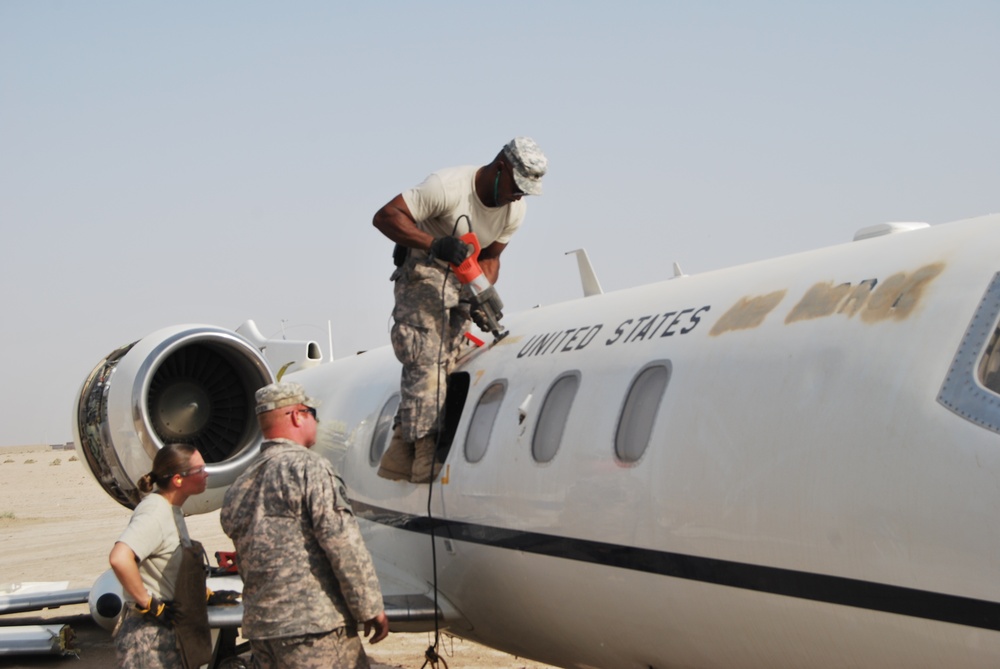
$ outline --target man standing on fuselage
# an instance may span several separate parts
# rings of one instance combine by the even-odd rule
[[[531,138],[518,137],[508,142],[489,165],[448,168],[431,174],[423,183],[395,197],[375,214],[373,224],[405,253],[393,277],[395,302],[391,338],[396,357],[402,364],[400,404],[390,446],[382,458],[379,474],[385,478],[423,483],[432,481],[438,472],[434,460],[447,377],[455,363],[470,316],[469,302],[463,300],[461,285],[448,266],[461,264],[471,248],[457,238],[470,231],[476,233],[482,249],[477,259],[486,278],[494,285],[499,275],[500,255],[523,220],[526,208],[523,195],[540,195],[548,160]],[[483,329],[484,319],[474,312],[470,315]]]

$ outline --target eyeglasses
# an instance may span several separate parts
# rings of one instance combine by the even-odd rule
[[[289,415],[295,413],[309,413],[317,423],[318,419],[316,409],[312,407],[307,407],[303,409],[296,409],[285,413],[285,415]]]
[[[191,476],[198,475],[206,471],[206,466],[198,466],[200,467],[193,468],[183,472],[178,473],[178,475],[185,478]]]

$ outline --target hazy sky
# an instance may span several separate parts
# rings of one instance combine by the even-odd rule
[[[115,348],[172,323],[206,323],[232,328],[252,318],[267,335],[315,339],[325,348],[331,320],[335,357],[389,343],[391,244],[370,225],[376,208],[438,167],[486,163],[515,134],[534,137],[551,161],[543,197],[530,198],[526,223],[505,252],[499,289],[509,312],[580,296],[573,249],[587,248],[606,292],[666,278],[676,260],[688,274],[849,241],[857,228],[888,221],[942,222],[1000,211],[1000,2],[990,1],[686,2],[168,2],[1,0],[0,5],[0,312],[2,316],[0,445],[69,441],[70,416],[80,384],[96,363]]]

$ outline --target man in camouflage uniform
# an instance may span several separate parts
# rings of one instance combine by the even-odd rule
[[[400,403],[390,445],[382,459],[378,474],[385,478],[423,483],[433,481],[439,467],[434,459],[446,382],[459,354],[471,313],[467,297],[449,265],[458,265],[467,257],[471,248],[457,238],[471,231],[476,233],[482,250],[477,258],[486,278],[494,285],[499,275],[500,255],[523,220],[527,205],[520,199],[525,195],[540,195],[548,160],[531,138],[518,137],[507,143],[489,165],[451,168],[432,173],[423,183],[396,196],[376,213],[372,224],[404,251],[406,257],[393,275],[395,301],[391,339],[397,359],[402,363]],[[474,308],[471,316],[484,332],[490,329]]]
[[[364,621],[365,637],[372,631],[371,644],[384,639],[389,631],[377,577],[348,501],[344,485],[328,461],[307,449],[315,443],[317,428],[316,403],[297,382],[284,382],[268,385],[256,392],[256,412],[265,439],[259,456],[226,492],[220,519],[225,533],[233,539],[243,583],[243,637],[250,639],[254,667],[330,667],[365,668],[370,666],[358,634],[358,621]]]

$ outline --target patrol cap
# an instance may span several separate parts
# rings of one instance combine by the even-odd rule
[[[503,147],[503,153],[514,169],[513,176],[516,184],[520,190],[529,195],[542,195],[542,184],[541,180],[547,169],[547,159],[533,139],[526,137],[516,137]]]
[[[257,390],[255,395],[256,403],[255,413],[259,414],[278,409],[283,407],[301,404],[311,408],[317,408],[319,404],[316,400],[306,395],[303,386],[296,382],[281,382],[267,385]]]

